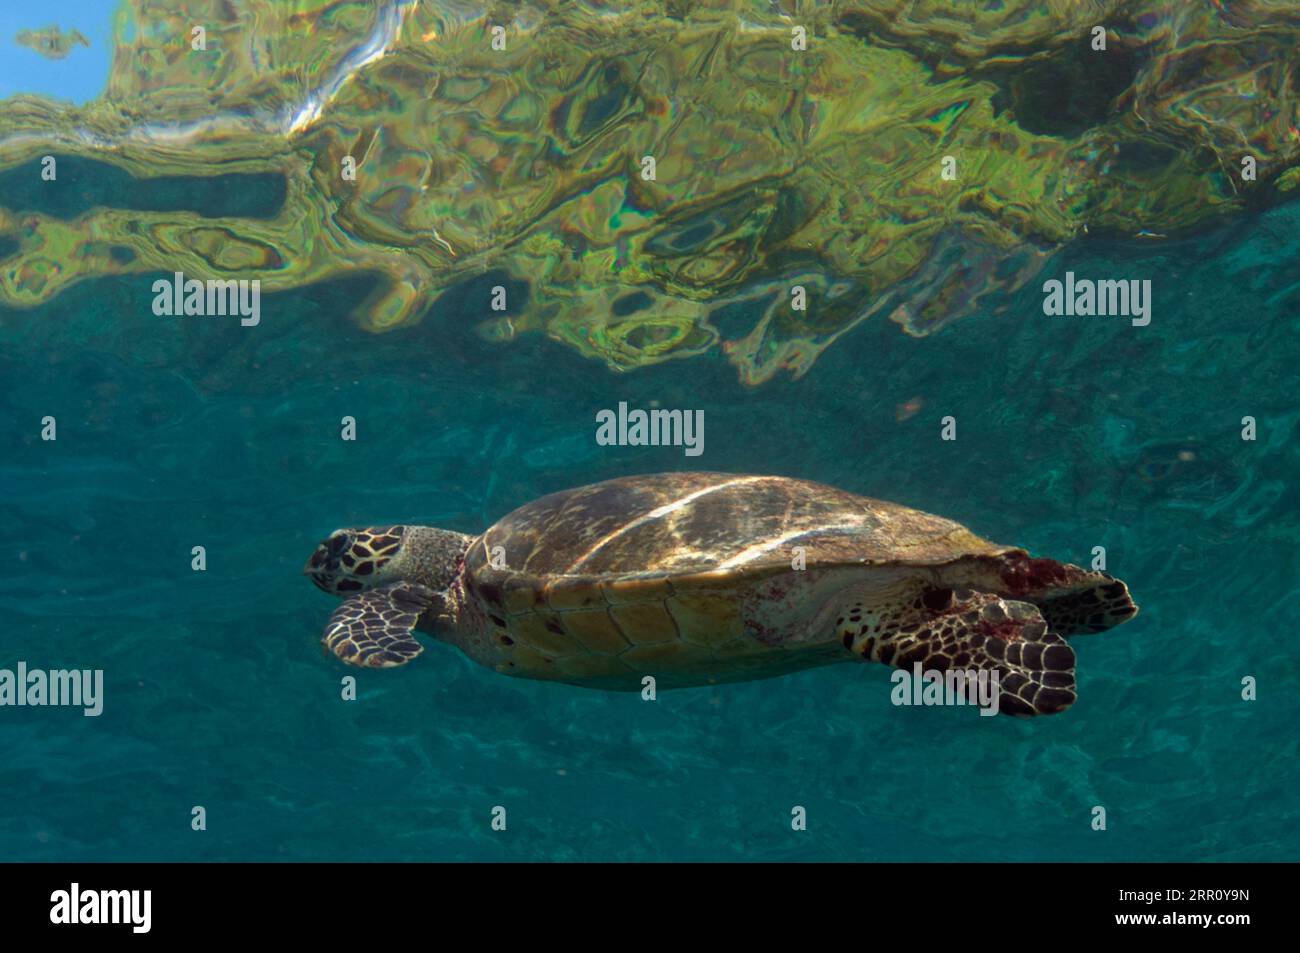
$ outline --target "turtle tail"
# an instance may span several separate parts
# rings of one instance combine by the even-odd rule
[[[1022,550],[1013,550],[993,558],[983,556],[955,565],[954,577],[970,588],[995,592],[1007,599],[1032,603],[1038,607],[1051,630],[1064,637],[1107,630],[1133,618],[1138,610],[1125,583],[1104,571],[1091,570],[1052,559],[1031,557]]]
[[[1064,636],[1105,631],[1131,619],[1137,614],[1138,608],[1133,600],[1125,583],[1105,573],[1097,573],[1097,581],[1093,585],[1055,595],[1045,595],[1035,601],[1050,628]]]

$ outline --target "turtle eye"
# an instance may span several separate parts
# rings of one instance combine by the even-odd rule
[[[342,533],[330,538],[327,543],[326,550],[328,556],[332,559],[336,559],[345,551],[350,548],[352,544],[352,540],[350,534]]]

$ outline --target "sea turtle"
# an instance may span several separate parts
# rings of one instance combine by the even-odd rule
[[[669,473],[616,479],[548,495],[515,510],[478,537],[413,524],[337,530],[319,545],[304,570],[319,588],[347,599],[332,615],[321,640],[336,656],[353,665],[382,668],[404,664],[422,652],[415,628],[457,646],[472,659],[503,674],[616,690],[640,690],[647,674],[665,688],[764,678],[838,661],[873,660],[911,670],[998,672],[1001,712],[1026,715],[1061,711],[1075,701],[1075,656],[1064,636],[1106,630],[1137,613],[1125,584],[1114,577],[986,541],[956,522],[801,479],[712,473]]]

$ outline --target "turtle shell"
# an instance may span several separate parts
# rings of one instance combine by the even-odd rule
[[[1005,553],[1008,549],[981,539],[958,523],[893,503],[862,497],[823,484],[790,478],[709,473],[670,473],[616,479],[545,496],[508,514],[482,535],[467,557],[467,567],[475,578],[497,582],[532,580],[539,584],[561,579],[588,579],[594,584],[711,572],[745,574],[776,567],[789,568],[793,548],[802,546],[808,567],[831,564],[938,565],[966,555]],[[497,569],[492,569],[492,552],[500,550]]]
[[[821,484],[790,478],[709,473],[675,473],[622,478],[552,494],[513,511],[475,540],[466,556],[466,584],[486,613],[491,639],[509,648],[506,673],[599,684],[632,671],[726,672],[728,680],[778,673],[818,662],[807,656],[782,660],[760,657],[773,651],[745,635],[737,593],[757,579],[788,571],[799,547],[808,570],[833,566],[940,565],[968,555],[996,555],[1010,551],[976,536],[958,523],[892,503],[865,498]]]

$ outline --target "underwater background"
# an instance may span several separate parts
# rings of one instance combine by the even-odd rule
[[[858,328],[802,379],[746,391],[721,359],[615,375],[541,338],[503,351],[464,333],[466,306],[447,305],[414,328],[375,338],[336,316],[338,302],[363,293],[344,282],[267,298],[256,335],[232,321],[155,318],[145,284],[131,277],[82,284],[34,312],[0,312],[0,505],[4,663],[105,670],[105,710],[95,719],[68,708],[0,711],[0,857],[7,859],[447,859],[1216,860],[1295,859],[1298,840],[1295,617],[1298,540],[1295,369],[1300,359],[1300,205],[1292,204],[1203,239],[1150,252],[1098,243],[1068,253],[1078,273],[1156,277],[1152,324],[1138,330],[1119,318],[1045,318],[1035,289],[997,319],[973,318],[921,341],[882,321]],[[317,541],[338,526],[410,520],[473,533],[538,495],[601,478],[696,467],[807,477],[947,515],[990,537],[1084,564],[1099,544],[1142,608],[1134,622],[1078,640],[1080,700],[1064,715],[1030,720],[978,718],[972,710],[891,706],[887,668],[845,664],[757,683],[662,693],[658,700],[500,677],[439,645],[402,670],[353,672],[320,655],[319,633],[334,604],[298,573]],[[594,413],[619,402],[705,409],[705,454],[689,461],[678,448],[597,447]],[[357,674],[358,701],[340,701],[341,675]],[[939,417],[957,417],[958,440],[939,440]],[[490,809],[508,808],[509,832],[490,831]],[[189,830],[191,806],[207,807],[208,831]],[[39,440],[42,416],[58,418],[58,441]],[[207,572],[190,571],[191,546],[207,547]],[[808,808],[808,831],[790,830],[791,806]],[[1259,701],[1240,700],[1243,676],[1259,679]],[[358,440],[339,440],[341,416],[357,418]],[[1259,440],[1241,440],[1241,416],[1257,417]],[[1090,830],[1092,806],[1107,807],[1108,830]],[[916,399],[922,409],[902,422],[897,407]]]
[[[540,334],[504,343],[474,333],[495,284],[526,295],[516,276],[491,270],[453,285],[419,320],[377,336],[348,318],[377,281],[363,272],[262,295],[260,322],[152,314],[154,271],[81,280],[37,307],[0,309],[0,667],[103,669],[105,698],[99,718],[72,708],[0,708],[0,860],[459,860],[1200,861],[1295,860],[1300,854],[1296,641],[1300,328],[1300,202],[1289,201],[1171,241],[1086,237],[1055,255],[1033,283],[928,337],[910,337],[882,315],[847,332],[804,374],[746,387],[721,349],[620,373]],[[1079,701],[1065,714],[1034,719],[982,718],[969,708],[894,707],[884,666],[835,665],[767,681],[637,696],[501,677],[436,643],[413,664],[387,672],[348,669],[321,654],[319,635],[335,603],[299,573],[315,544],[336,527],[408,521],[476,534],[515,507],[550,492],[615,476],[687,469],[804,477],[944,515],[991,539],[1085,566],[1099,545],[1142,609],[1131,623],[1077,639]],[[138,183],[116,168],[68,155],[55,197],[32,163],[0,171],[0,206],[69,219],[102,205],[252,215],[285,200],[275,177]],[[599,447],[595,413],[619,405],[704,410],[704,455],[686,458],[680,447]],[[1065,275],[1153,281],[1152,319],[1044,316],[1041,283]],[[716,319],[724,336],[745,334],[763,308],[737,305]],[[342,676],[357,677],[358,700],[340,700]],[[207,571],[191,571],[191,547],[206,547]],[[508,831],[490,829],[494,806],[508,809]],[[792,807],[807,808],[807,831],[791,830]],[[57,441],[40,439],[44,416],[57,418]],[[357,440],[340,440],[342,417],[356,418]],[[940,440],[943,417],[956,418],[957,440]],[[1258,680],[1258,701],[1242,700],[1244,677]],[[190,829],[194,806],[206,808],[207,830]],[[1106,808],[1107,830],[1091,829],[1094,806]],[[1256,419],[1257,440],[1241,439],[1245,416]]]

